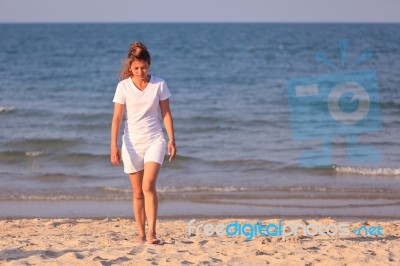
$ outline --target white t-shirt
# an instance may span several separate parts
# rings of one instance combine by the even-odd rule
[[[152,75],[146,88],[142,91],[135,86],[130,77],[119,82],[117,86],[113,101],[114,103],[125,104],[125,115],[126,119],[124,131],[124,139],[128,138],[131,141],[135,143],[144,143],[152,140],[162,135],[162,131],[159,114],[160,114],[160,110],[159,101],[169,98],[171,95],[165,81],[161,78]]]

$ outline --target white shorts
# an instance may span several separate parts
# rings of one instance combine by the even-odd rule
[[[134,173],[140,171],[144,169],[144,163],[149,162],[157,162],[162,166],[167,146],[165,139],[161,136],[148,144],[134,144],[128,141],[126,141],[122,137],[122,142],[121,155],[124,167],[124,172],[129,174]]]

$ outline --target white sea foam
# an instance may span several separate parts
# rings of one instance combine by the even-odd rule
[[[0,113],[7,113],[12,111],[15,110],[15,107],[4,107],[0,106]]]
[[[202,192],[206,191],[213,192],[233,192],[242,191],[257,190],[253,188],[237,187],[216,187],[212,186],[186,187],[177,187],[165,186],[167,187],[157,188],[157,191],[161,193],[170,192]]]
[[[184,187],[178,187],[166,186],[164,187],[157,187],[157,192],[161,193],[176,192],[208,192],[206,191],[213,192],[232,192],[243,191],[256,190],[258,189],[241,187],[240,188],[236,187],[223,187],[203,186],[196,187],[196,186],[190,187],[192,186]],[[108,187],[103,187],[103,190],[108,191],[127,193],[132,193],[132,190],[130,189],[125,188],[121,187],[114,187],[106,186]]]
[[[104,189],[102,190],[116,192],[128,193],[132,193],[132,190],[130,189],[118,187],[113,187],[107,186],[102,188]]]
[[[78,201],[76,200],[83,201],[126,201],[131,199],[131,197],[122,195],[117,197],[114,195],[82,195],[84,194],[79,195],[57,194],[25,194],[19,193],[21,194],[4,194],[0,195],[0,201]]]
[[[25,152],[26,156],[30,157],[34,157],[39,156],[45,153],[41,151],[27,151],[29,152]]]
[[[389,176],[400,176],[400,168],[375,168],[355,167],[335,166],[334,169],[337,173],[346,173],[350,174],[367,175]]]

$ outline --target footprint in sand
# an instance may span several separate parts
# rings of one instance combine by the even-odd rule
[[[144,246],[140,245],[141,246],[137,246],[131,249],[129,253],[126,254],[130,255],[135,255],[139,253],[143,252],[144,248]]]
[[[74,253],[76,252],[80,252],[83,250],[69,249],[64,249],[66,250],[55,251],[49,250],[44,252],[43,256],[50,258],[57,258],[64,255],[65,254],[70,252]]]
[[[200,245],[204,245],[209,242],[208,241],[208,240],[203,240],[199,242]]]

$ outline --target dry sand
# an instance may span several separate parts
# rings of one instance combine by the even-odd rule
[[[68,219],[0,219],[1,228],[0,243],[0,265],[7,265],[263,265],[267,264],[278,265],[400,265],[400,221],[383,222],[379,221],[350,222],[350,228],[365,225],[382,227],[384,236],[358,236],[354,234],[347,236],[330,236],[326,235],[308,236],[299,235],[286,238],[267,236],[257,236],[247,242],[244,236],[221,236],[217,235],[207,236],[202,231],[197,235],[188,236],[188,220],[160,220],[157,225],[157,233],[163,244],[157,245],[136,243],[136,231],[133,219],[120,218],[94,219]],[[284,223],[320,224],[325,225],[339,223],[329,218],[317,220],[283,220]],[[209,223],[216,225],[220,223],[229,224],[233,219],[196,220],[195,225]],[[248,223],[255,224],[257,220],[248,220],[238,219],[240,224]],[[277,223],[279,220],[262,220],[263,226],[269,222]]]

